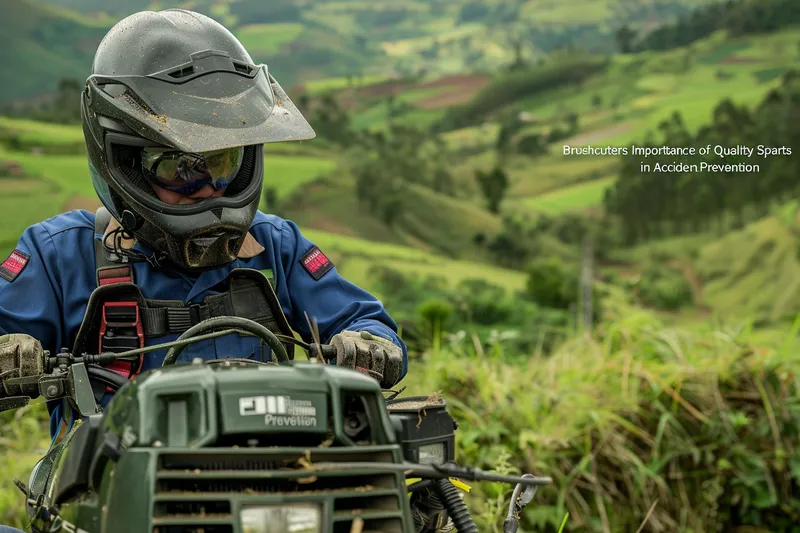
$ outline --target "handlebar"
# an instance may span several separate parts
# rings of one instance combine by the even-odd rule
[[[334,345],[313,343],[308,346],[309,355],[317,356],[321,356],[326,362],[335,361],[337,357],[337,350]]]
[[[177,341],[183,341],[194,338],[201,333],[222,328],[229,328],[233,330],[243,330],[257,336],[266,342],[276,356],[280,364],[289,364],[289,358],[285,348],[276,335],[261,324],[251,320],[239,317],[226,316],[207,319],[197,324],[181,334]],[[161,367],[174,364],[186,344],[172,346],[167,353]]]
[[[284,343],[293,343],[308,351],[309,359],[321,356],[327,362],[336,361],[337,351],[334,346],[323,344],[308,344],[293,337],[275,334],[259,323],[239,317],[217,317],[203,321],[189,329],[174,341],[116,353],[86,354],[76,355],[63,348],[60,353],[52,355],[37,343],[37,353],[27,354],[41,362],[29,368],[19,367],[19,361],[9,360],[5,362],[16,368],[16,377],[7,377],[14,374],[6,374],[6,378],[0,384],[0,412],[21,407],[27,404],[29,400],[42,396],[49,400],[61,398],[70,389],[67,385],[71,378],[73,368],[82,367],[87,376],[117,390],[128,381],[103,367],[117,360],[139,356],[168,348],[162,366],[174,365],[184,347],[197,342],[235,333],[252,335],[260,338],[271,348],[279,364],[289,364],[289,358]],[[6,370],[15,371],[9,365],[1,366]],[[260,364],[265,361],[253,361]]]

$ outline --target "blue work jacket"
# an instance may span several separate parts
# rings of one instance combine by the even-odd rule
[[[133,263],[134,280],[145,298],[199,303],[207,296],[218,293],[211,289],[226,279],[233,268],[249,268],[263,271],[272,277],[274,288],[290,326],[308,342],[312,342],[311,333],[305,314],[316,319],[321,342],[327,343],[333,335],[344,330],[365,331],[392,341],[404,350],[403,377],[407,373],[407,349],[397,334],[397,326],[378,299],[341,276],[334,267],[316,279],[301,261],[316,246],[303,236],[295,223],[258,211],[249,231],[259,252],[251,257],[242,257],[223,267],[192,275],[168,269],[156,269],[147,262]],[[54,354],[64,347],[71,349],[84,316],[90,295],[96,287],[95,240],[104,237],[95,232],[95,215],[82,209],[58,215],[28,228],[23,234],[10,258],[0,266],[0,334],[23,333],[38,339],[44,348]],[[181,354],[178,364],[199,357],[207,360],[228,357],[261,358],[261,341],[252,337],[228,335],[188,345]],[[65,417],[72,424],[72,416],[67,416],[65,402],[49,402],[53,440],[63,429]],[[142,371],[160,367],[167,350],[161,350],[145,355]],[[175,340],[178,333],[145,340],[150,345]],[[138,241],[132,248],[148,256],[153,251]],[[107,404],[110,394],[100,403]]]

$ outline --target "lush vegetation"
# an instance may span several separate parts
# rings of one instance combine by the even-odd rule
[[[568,512],[567,531],[643,531],[788,531],[798,522],[797,479],[797,314],[800,310],[800,212],[793,177],[797,174],[800,32],[796,26],[773,31],[781,0],[716,3],[689,13],[699,2],[586,0],[576,6],[550,2],[406,1],[391,6],[365,2],[280,2],[202,0],[190,6],[227,22],[288,89],[319,135],[312,142],[266,146],[263,209],[296,221],[345,276],[379,296],[399,323],[412,354],[411,392],[442,391],[460,421],[459,457],[485,469],[520,469],[553,476],[557,485],[538,494],[522,525],[525,531],[557,531]],[[75,97],[80,72],[66,69],[51,80],[53,99],[9,107],[0,119],[0,257],[12,249],[25,226],[71,208],[95,209],[97,201],[88,178]],[[698,157],[648,156],[651,172],[642,171],[639,156],[564,155],[563,147],[632,146],[646,147],[766,146],[791,148],[793,154],[748,159],[760,172],[653,172],[655,163],[700,162]],[[13,415],[0,419],[0,469],[25,477],[45,442],[41,404],[11,422]],[[31,12],[66,18],[87,32],[141,5],[53,0],[64,7],[104,13],[92,17],[30,3]],[[471,497],[482,531],[501,531],[500,489],[484,484]],[[0,493],[0,520],[21,525],[21,499],[5,478]],[[739,163],[740,156],[710,153],[704,163]],[[792,21],[794,6],[786,6],[784,24]]]
[[[455,339],[447,353],[432,354],[426,363],[424,383],[413,384],[413,391],[440,390],[462,423],[458,442],[462,459],[486,468],[505,468],[555,477],[554,488],[540,491],[524,518],[524,531],[557,531],[565,515],[569,513],[566,531],[636,531],[644,522],[648,531],[793,531],[798,519],[797,485],[800,474],[793,450],[798,446],[796,331],[754,334],[750,329],[732,325],[703,328],[694,332],[672,329],[651,315],[622,306],[615,310],[625,315],[600,325],[593,340],[574,339],[546,359],[534,356],[515,363],[508,360],[501,340],[487,352],[477,353],[468,340]],[[471,500],[482,510],[480,531],[500,532],[503,511],[499,488],[484,486]]]
[[[721,102],[714,110],[712,123],[701,128],[694,134],[688,132],[679,112],[659,126],[663,137],[637,143],[637,147],[658,151],[661,147],[694,149],[694,155],[667,153],[648,156],[628,152],[620,167],[618,180],[605,196],[605,207],[608,212],[619,217],[625,240],[630,243],[656,236],[685,233],[696,233],[710,227],[728,224],[738,229],[747,221],[763,217],[775,203],[784,202],[796,194],[796,177],[799,171],[797,154],[792,152],[800,145],[800,130],[797,119],[800,115],[800,73],[792,71],[783,76],[781,87],[770,91],[753,112],[728,100]],[[700,155],[700,150],[708,149],[711,153]]]
[[[95,47],[110,26],[92,22],[74,14],[30,0],[7,0],[4,4],[0,33],[0,60],[4,66],[0,79],[0,102],[5,102],[55,93],[60,77],[85,77],[89,74]]]
[[[408,394],[441,391],[459,422],[458,441],[460,461],[487,469],[553,476],[555,485],[541,490],[523,517],[523,531],[556,532],[568,512],[566,531],[634,531],[644,522],[651,531],[727,531],[790,531],[800,518],[797,491],[800,469],[796,456],[800,418],[796,369],[797,327],[782,331],[755,331],[746,325],[727,324],[687,331],[674,329],[650,314],[614,300],[603,311],[610,319],[599,324],[592,339],[575,338],[545,358],[536,351],[521,358],[504,335],[497,335],[486,345],[476,344],[457,330],[440,336],[441,347],[412,362],[416,378],[408,381]],[[47,447],[42,424],[47,412],[40,403],[12,415],[5,414],[0,425],[0,445],[4,448],[0,497],[0,521],[24,527],[23,499],[7,478],[15,475],[24,480],[38,455],[36,450]],[[481,531],[500,533],[509,492],[499,485],[475,483],[469,500]]]
[[[681,17],[678,21],[656,29],[648,34],[639,42],[632,45],[628,38],[632,41],[636,37],[633,32],[620,31],[617,37],[625,37],[619,46],[624,49],[649,50],[665,50],[687,45],[722,29],[726,30],[733,35],[755,34],[775,31],[786,25],[800,23],[800,9],[797,4],[791,0],[766,0],[757,3],[744,0],[730,0],[711,4]]]

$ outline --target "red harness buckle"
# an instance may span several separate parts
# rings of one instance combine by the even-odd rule
[[[143,328],[138,302],[107,302],[103,304],[101,323],[99,334],[99,349],[98,353],[126,351],[144,347],[145,343]],[[135,361],[128,361],[118,360],[111,363],[106,368],[127,379],[131,379],[140,372],[143,365],[143,356],[139,355]],[[114,392],[108,386],[107,392]]]

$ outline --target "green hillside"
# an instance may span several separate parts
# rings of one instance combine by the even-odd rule
[[[54,92],[61,77],[74,77],[84,79],[89,74],[94,51],[109,27],[108,20],[93,21],[91,18],[32,0],[4,0],[3,16],[0,20],[0,62],[3,66],[0,76],[0,102],[37,96]]]
[[[543,0],[500,2],[492,0],[423,1],[409,0],[387,4],[354,0],[283,0],[266,3],[261,0],[199,0],[180,2],[137,0],[133,2],[87,0],[9,0],[11,16],[0,21],[4,65],[28,66],[25,77],[14,76],[15,68],[3,70],[0,103],[54,93],[58,78],[68,75],[82,80],[89,71],[93,49],[113,22],[138,10],[182,7],[197,10],[227,24],[246,45],[256,60],[266,62],[285,85],[304,83],[330,77],[414,75],[430,71],[441,74],[491,70],[516,61],[515,46],[528,59],[568,44],[609,52],[616,48],[614,31],[623,21],[644,29],[705,4],[711,0],[655,0],[642,5],[620,0],[582,0],[580,4],[568,6]]]
[[[502,158],[511,183],[502,205],[506,212],[558,214],[567,211],[579,212],[601,205],[606,188],[613,184],[621,159],[608,156],[563,156],[562,145],[625,145],[642,140],[665,119],[680,110],[688,128],[694,130],[710,121],[714,108],[724,97],[753,108],[767,93],[781,83],[780,75],[800,60],[800,29],[788,29],[774,34],[732,38],[720,33],[685,48],[667,52],[648,52],[611,58],[609,65],[576,83],[536,89],[542,66],[515,73],[515,80],[532,80],[516,100],[497,96],[509,86],[509,76],[500,74],[478,83],[475,77],[445,77],[438,81],[386,82],[338,90],[337,97],[348,113],[352,129],[385,130],[389,124],[387,94],[395,94],[402,107],[391,117],[391,123],[415,126],[424,132],[427,125],[439,122],[444,130],[464,117],[471,122],[480,111],[484,123],[448,130],[441,135],[453,160],[450,167],[458,192],[454,197],[444,197],[414,186],[405,192],[408,202],[394,229],[387,228],[357,203],[353,180],[343,162],[323,180],[282,201],[281,212],[308,225],[374,240],[384,240],[469,257],[481,256],[472,242],[478,232],[491,236],[501,229],[499,218],[488,215],[474,171],[489,168],[499,160],[495,147],[503,121],[518,113],[528,117],[512,136],[511,145],[530,135],[547,135],[564,125],[569,114],[577,115],[577,130],[548,146],[548,153],[534,156],[512,150]],[[456,93],[459,89],[475,96],[465,104],[433,106],[428,103],[439,94]],[[441,92],[419,98],[412,97],[436,87]],[[435,217],[426,221],[425,213]]]
[[[782,81],[782,75],[800,59],[800,29],[790,27],[775,33],[733,36],[721,31],[681,48],[602,57],[560,51],[547,61],[510,72],[429,76],[418,79],[387,79],[378,74],[358,78],[332,77],[307,84],[305,102],[297,90],[292,91],[294,100],[302,104],[320,137],[309,143],[267,146],[264,208],[291,219],[307,229],[356,240],[339,259],[358,279],[367,279],[376,254],[371,251],[359,260],[351,250],[375,248],[375,241],[403,247],[436,257],[465,261],[463,271],[478,270],[477,264],[521,268],[525,264],[497,255],[509,239],[526,243],[514,253],[551,254],[573,265],[579,256],[571,236],[569,215],[602,215],[604,194],[615,184],[621,160],[615,157],[563,156],[562,145],[622,145],[641,141],[678,110],[690,132],[708,123],[723,97],[751,108]],[[4,180],[6,211],[15,215],[3,228],[0,243],[7,250],[27,225],[66,208],[93,208],[98,204],[87,178],[79,127],[48,125],[22,119],[0,118],[1,157],[21,164],[29,176]],[[759,299],[749,298],[763,281],[788,269],[792,229],[766,222],[750,227],[747,238],[730,234],[734,244],[720,245],[727,251],[767,240],[773,256],[763,255],[755,277],[737,274],[730,280],[725,273],[735,264],[722,253],[692,245],[692,254],[667,252],[667,256],[688,261],[696,298],[709,308],[778,319],[794,309],[762,290]],[[371,200],[359,196],[358,165],[368,149],[348,137],[367,130],[391,136],[401,125],[420,141],[399,149],[404,156],[368,170],[369,181],[384,180],[403,160],[410,164],[392,220],[384,220],[380,196]],[[278,50],[304,32],[322,30],[288,20],[272,23],[256,20],[241,33],[251,47]],[[499,213],[490,212],[476,174],[500,164],[509,177]],[[623,262],[610,270],[627,278],[647,270],[649,255],[637,256],[635,250],[610,250],[609,255]],[[508,225],[511,214],[534,225],[551,218],[566,229],[543,230]],[[435,154],[445,158],[449,185],[435,185]],[[344,122],[335,125],[325,114],[324,96],[331,94]],[[429,265],[412,260],[402,269],[431,274],[443,264],[437,259]],[[316,6],[333,14],[368,6],[343,2]],[[545,139],[543,153],[527,153],[524,144],[534,138]],[[36,199],[40,212],[24,208],[24,199]],[[499,138],[507,137],[503,151],[498,148]],[[291,8],[276,18],[291,18]],[[658,249],[658,242],[645,244],[647,249]]]

